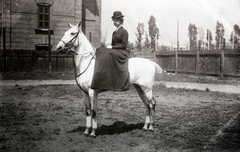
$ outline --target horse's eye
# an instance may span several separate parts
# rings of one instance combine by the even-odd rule
[[[75,35],[74,31],[73,33],[72,31],[71,35]]]

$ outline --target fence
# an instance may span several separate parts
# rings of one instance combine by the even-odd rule
[[[5,56],[2,52],[4,51],[0,51],[0,72],[7,71],[30,72],[31,71],[47,71],[51,70],[51,72],[62,72],[73,71],[73,56],[71,55],[65,55],[59,54],[56,52],[52,52],[51,55],[51,67],[49,70],[49,53],[46,51],[25,50],[24,50],[7,50]]]
[[[239,50],[202,50],[200,51],[162,51],[157,53],[156,58],[158,64],[166,71],[173,72],[178,73],[176,72],[187,73],[204,74],[217,75],[224,76],[222,75],[235,76],[239,76],[239,56],[240,58]]]
[[[217,75],[224,76],[239,76],[240,64],[240,57],[239,50],[202,50],[200,51],[163,51],[157,52],[156,57],[156,61],[165,71],[172,72],[186,73],[203,74]],[[3,72],[5,68],[7,72],[8,71],[23,71],[27,72],[32,71],[49,71],[49,55],[47,51],[23,50],[7,50],[6,56],[0,50],[0,71]],[[53,52],[51,54],[51,72],[66,72],[74,70],[73,61],[73,55],[64,55]],[[154,61],[153,53],[151,52],[146,54],[144,53],[140,53],[134,56],[144,57]]]

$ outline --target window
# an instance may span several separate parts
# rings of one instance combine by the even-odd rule
[[[50,27],[50,8],[51,4],[45,3],[38,3],[38,10],[39,8],[38,13],[38,28],[45,28],[49,29]]]

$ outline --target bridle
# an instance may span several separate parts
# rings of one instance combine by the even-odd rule
[[[60,50],[67,50],[66,53],[71,54],[69,53],[73,53],[77,55],[79,54],[77,53],[76,52],[71,50],[71,48],[72,48],[74,44],[77,39],[78,36],[80,32],[80,31],[79,29],[77,33],[70,41],[66,42],[65,41],[61,39],[60,42],[61,40],[64,44],[64,47]]]
[[[75,79],[76,79],[82,75],[82,74],[86,72],[90,65],[92,61],[95,57],[95,51],[87,52],[80,54],[72,50],[71,49],[76,41],[80,32],[80,31],[79,29],[77,33],[70,41],[66,42],[65,41],[61,39],[61,40],[64,44],[64,48],[63,46],[62,50],[66,50],[66,53],[70,54],[73,53],[78,56],[80,56],[80,57],[79,61],[80,59],[81,61],[82,57],[86,57],[90,55],[92,56],[91,60],[89,62],[87,67],[79,74],[77,74],[77,70],[76,70],[77,68],[74,60],[75,60],[73,57],[73,61],[74,67]],[[85,91],[83,92],[88,93],[79,85],[78,85],[82,91]],[[93,50],[95,50],[95,49],[92,45]]]

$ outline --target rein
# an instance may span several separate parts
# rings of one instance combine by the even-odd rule
[[[83,73],[87,72],[86,71],[89,67],[91,63],[94,58],[94,57],[93,55],[89,63],[88,62],[88,66],[83,70],[84,71],[79,74],[77,74],[75,73],[75,78],[80,77]],[[76,65],[74,61],[75,68],[75,72],[76,72]],[[91,54],[91,53],[90,52],[90,54]]]
[[[93,59],[95,58],[92,54],[93,53],[87,52],[91,55],[92,55],[92,57],[88,65],[84,70],[82,70],[84,71],[79,74],[77,74],[77,70],[75,69],[77,69],[76,64],[74,60],[74,59],[73,57],[74,70],[76,83],[77,81],[78,76],[79,77],[86,72],[86,71],[89,67]],[[82,88],[80,84],[77,83],[80,89],[87,94],[89,93],[87,92]],[[82,57],[80,59],[84,56],[82,54]]]
[[[76,63],[74,58],[73,56],[74,68],[75,78],[77,82],[77,78],[79,77],[86,72],[90,65],[92,61],[95,57],[95,50],[96,50],[92,45],[92,47],[94,51],[82,53],[83,54],[78,54],[78,53],[72,50],[71,49],[76,41],[79,35],[80,29],[75,36],[68,42],[66,42],[62,40],[60,40],[64,43],[65,47],[64,45],[64,50],[68,50],[67,51],[66,53],[71,54],[69,53],[74,53],[75,55],[80,56],[80,61],[82,57],[86,57],[90,55],[92,56],[91,59],[88,64],[86,68],[79,74],[77,74],[77,68]],[[88,94],[81,86],[81,85],[77,83],[81,90],[87,94]]]

